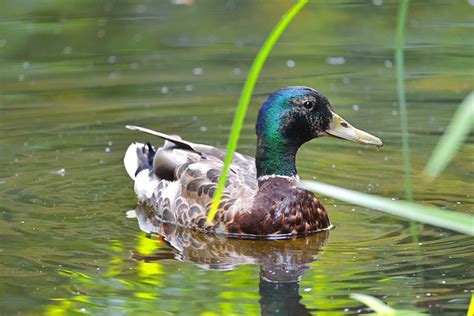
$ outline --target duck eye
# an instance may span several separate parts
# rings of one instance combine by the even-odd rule
[[[304,107],[308,109],[311,109],[313,106],[311,102],[309,101],[305,101],[303,104]]]

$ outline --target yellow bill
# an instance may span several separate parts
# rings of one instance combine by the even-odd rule
[[[363,144],[374,145],[379,147],[383,147],[383,143],[381,139],[366,132],[358,129],[354,127],[337,114],[332,112],[333,117],[329,128],[325,131],[327,135],[335,137],[352,141],[358,143]]]

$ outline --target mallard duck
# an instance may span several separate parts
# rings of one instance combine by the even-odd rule
[[[138,126],[127,126],[128,129],[144,132],[165,139],[164,146],[157,148],[148,143],[133,143],[128,147],[124,159],[125,170],[134,181],[134,189],[140,203],[150,206],[159,221],[210,233],[243,238],[286,238],[297,235],[306,235],[332,228],[325,208],[313,193],[298,187],[299,178],[295,164],[296,153],[301,145],[315,138],[326,136],[332,136],[364,144],[383,146],[382,141],[378,138],[355,128],[334,112],[327,98],[312,88],[301,86],[293,86],[280,89],[270,95],[260,108],[256,123],[257,147],[255,159],[235,152],[219,207],[213,221],[207,222],[207,215],[222,167],[225,150],[184,140],[177,136],[169,135]]]

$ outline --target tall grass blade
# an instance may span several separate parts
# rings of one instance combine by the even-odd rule
[[[395,310],[387,305],[379,299],[369,295],[362,294],[356,293],[352,293],[351,295],[350,293],[350,298],[354,299],[361,302],[366,305],[373,309],[377,314],[384,315],[395,315]]]
[[[230,164],[239,139],[241,129],[252,93],[255,85],[264,63],[272,49],[281,35],[288,25],[296,15],[304,6],[309,0],[298,0],[283,16],[271,32],[258,53],[250,69],[243,87],[233,121],[229,138],[223,167],[208,215],[207,220],[212,221],[217,210],[222,194]]]
[[[401,0],[398,10],[395,43],[395,64],[397,84],[397,89],[400,117],[400,124],[402,139],[403,173],[404,171],[404,184],[405,198],[411,202],[413,199],[413,194],[411,178],[411,170],[408,125],[408,117],[406,103],[404,76],[404,56],[405,34],[406,17],[408,12],[409,0]],[[416,223],[410,221],[410,232],[415,243],[418,243],[417,228]]]
[[[399,200],[395,201],[387,198],[362,193],[335,186],[314,181],[302,181],[301,186],[306,189],[315,192],[350,203],[370,208],[407,219],[451,230],[469,235],[474,236],[474,216],[457,212],[445,210],[441,210],[437,208],[423,205],[412,202]]]
[[[455,154],[458,149],[464,142],[473,125],[474,119],[474,92],[471,92],[459,106],[444,134],[436,146],[429,160],[424,169],[423,174],[430,180],[432,180],[438,176],[444,169]]]
[[[474,294],[471,294],[470,304],[469,305],[467,315],[474,315]]]
[[[426,314],[414,311],[402,310],[396,310],[390,307],[380,300],[372,296],[363,294],[354,293],[349,295],[351,298],[361,302],[369,307],[375,311],[377,315],[390,316],[415,316],[426,315]]]
[[[406,199],[411,201],[413,198],[411,178],[410,153],[409,148],[408,125],[408,119],[405,94],[404,71],[404,56],[405,34],[405,30],[406,18],[408,10],[409,0],[401,0],[398,11],[396,31],[395,44],[395,64],[397,83],[397,89],[399,108],[401,133],[402,137],[403,171],[404,169],[404,187]]]

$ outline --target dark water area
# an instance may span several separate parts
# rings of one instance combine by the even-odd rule
[[[129,143],[149,138],[123,128],[127,124],[142,125],[195,142],[225,147],[236,104],[249,67],[260,46],[291,1],[61,1],[2,1],[0,16],[0,315],[146,315],[331,315],[369,313],[368,307],[348,297],[352,292],[376,296],[394,308],[415,310],[435,315],[465,315],[474,286],[474,238],[427,225],[416,224],[416,239],[404,220],[321,196],[335,229],[327,233],[287,241],[230,240],[154,225],[164,236],[145,236],[136,220],[125,216],[136,205],[132,184],[123,167],[122,158]],[[394,70],[393,43],[398,1],[373,1],[310,1],[289,26],[267,60],[254,92],[239,144],[239,152],[250,155],[255,153],[254,123],[259,106],[270,92],[287,85],[304,85],[313,87],[328,97],[336,111],[355,126],[384,139],[382,150],[328,138],[318,139],[304,145],[298,153],[297,166],[301,179],[313,179],[359,191],[404,200],[400,123]],[[420,174],[432,150],[463,98],[473,90],[473,1],[411,1],[408,14],[405,62],[414,198],[419,203],[473,214],[473,182],[474,140],[472,133],[443,174],[433,183],[425,182]]]

